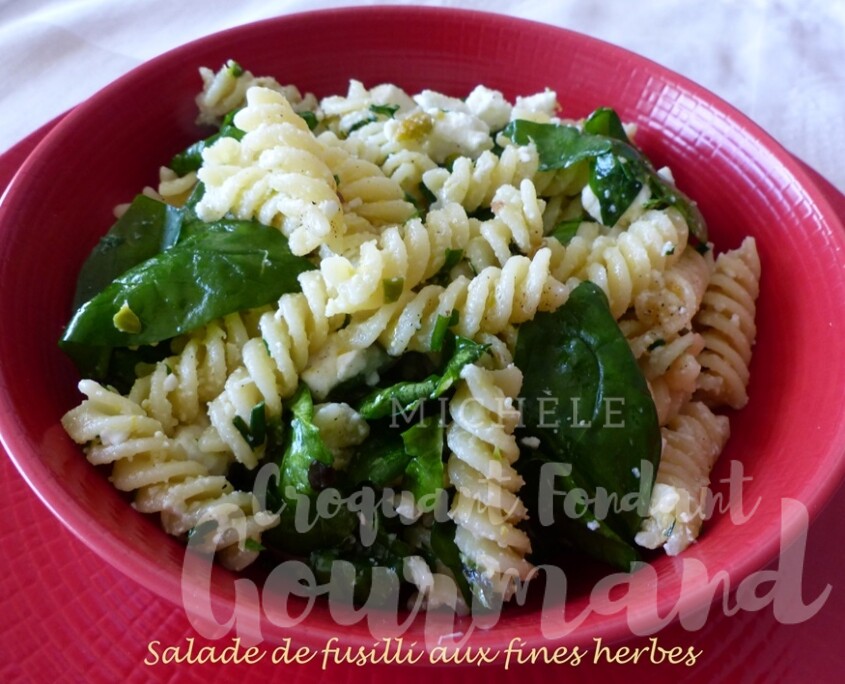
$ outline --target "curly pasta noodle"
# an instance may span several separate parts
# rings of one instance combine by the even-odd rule
[[[659,425],[666,425],[692,397],[697,387],[697,382],[701,368],[698,357],[704,345],[703,339],[697,333],[687,333],[641,357],[640,365],[647,380],[657,410]]]
[[[262,401],[265,405],[267,414],[270,419],[282,415],[282,400],[292,395],[298,386],[300,374],[315,351],[323,346],[330,332],[337,325],[330,322],[325,313],[327,299],[325,289],[319,273],[312,271],[300,275],[301,293],[286,294],[281,297],[276,310],[263,313],[258,322],[258,334],[245,342],[242,347],[242,364],[229,375],[220,394],[208,404],[208,415],[216,437],[234,454],[235,458],[249,468],[254,467],[263,454],[263,447],[253,448],[234,424],[236,415],[247,423],[254,407]]]
[[[93,465],[112,465],[111,481],[119,491],[135,492],[135,508],[144,513],[160,513],[164,528],[169,534],[182,535],[207,520],[219,523],[204,544],[206,548],[220,551],[222,561],[234,569],[240,569],[254,559],[254,553],[243,546],[246,539],[259,540],[262,532],[278,523],[278,516],[259,510],[252,495],[235,491],[224,475],[213,472],[225,470],[227,464],[223,462],[210,469],[196,446],[196,437],[189,428],[171,437],[166,435],[161,424],[135,402],[90,380],[82,380],[78,388],[88,398],[62,418],[62,424],[73,440],[84,445],[87,458]]]
[[[524,558],[531,550],[529,538],[517,525],[527,517],[527,512],[517,493],[524,482],[511,465],[519,458],[519,448],[512,433],[520,414],[513,406],[513,400],[518,394],[522,380],[521,372],[512,365],[502,370],[488,370],[472,364],[461,372],[462,379],[449,405],[449,411],[453,421],[447,431],[447,443],[451,452],[447,465],[448,480],[456,492],[449,514],[457,526],[455,542],[466,564],[489,578],[495,590],[507,600],[513,594],[515,579],[528,579],[533,566]]]
[[[712,406],[726,405],[735,409],[742,408],[748,402],[747,388],[752,350],[756,335],[755,317],[761,267],[754,238],[746,238],[739,248],[719,255],[716,261],[715,271],[704,295],[701,308],[694,320],[693,326],[704,337],[704,349],[700,356],[702,371],[699,381],[699,396]]]
[[[539,171],[539,157],[535,145],[518,146],[507,143],[499,155],[485,149],[476,159],[459,156],[450,169],[438,167],[423,173],[422,181],[436,199],[435,207],[451,202],[459,202],[469,213],[484,207],[490,207],[499,188],[508,185],[518,187],[525,181],[532,181],[537,195],[545,197],[559,195],[571,189],[575,173],[570,171]]]
[[[451,169],[438,167],[426,172],[422,178],[423,182],[436,199],[435,206],[441,206],[451,202],[459,203],[470,213],[481,207],[489,207],[498,188],[504,185],[518,186],[523,180],[531,180],[536,173],[539,162],[535,148],[531,146],[521,147],[509,145],[504,148],[499,156],[490,151],[484,151],[475,161],[465,156],[456,159]]]
[[[321,260],[320,267],[330,297],[327,309],[328,315],[377,309],[386,302],[385,283],[394,282],[404,291],[412,288],[437,274],[445,264],[449,250],[463,250],[470,241],[474,231],[472,223],[460,206],[452,204],[442,209],[429,212],[424,223],[419,219],[414,219],[401,226],[389,226],[377,238],[362,244],[355,263],[343,256],[330,256]]]
[[[308,92],[304,97],[294,85],[280,85],[273,77],[256,77],[250,71],[242,69],[234,61],[229,60],[216,72],[206,67],[201,67],[199,71],[203,82],[203,87],[196,99],[199,112],[198,123],[205,124],[218,125],[224,116],[243,106],[247,90],[251,87],[256,86],[272,89],[283,94],[296,111],[315,110],[317,103],[316,98]]]
[[[326,149],[314,136],[303,119],[296,114],[282,95],[266,88],[252,87],[247,92],[247,106],[235,115],[234,124],[246,133],[240,141],[228,137],[219,139],[203,152],[203,164],[197,174],[206,189],[196,208],[197,214],[203,221],[215,221],[230,213],[240,219],[255,219],[264,224],[279,227],[289,240],[291,251],[298,255],[307,254],[321,245],[338,241],[346,230],[341,203],[338,197],[334,174],[324,160]]]
[[[138,378],[129,393],[129,399],[135,402],[160,423],[166,434],[170,435],[179,424],[194,423],[204,417],[206,404],[222,391],[227,377],[241,362],[241,349],[248,339],[255,335],[260,310],[227,315],[178,340],[174,346],[181,347],[175,355],[157,363],[151,372]]]
[[[686,247],[679,260],[663,273],[658,275],[650,288],[640,293],[634,300],[634,307],[637,318],[649,328],[650,333],[641,343],[652,344],[658,339],[669,339],[682,330],[690,327],[693,317],[699,309],[714,268],[711,251],[708,249],[706,257],[690,246]]]
[[[379,341],[389,355],[397,356],[407,350],[427,351],[433,328],[439,316],[450,316],[454,310],[458,312],[458,321],[453,328],[457,334],[470,338],[483,334],[499,335],[515,325],[533,318],[537,311],[551,311],[564,304],[570,290],[551,276],[549,270],[550,252],[541,248],[532,258],[515,254],[500,268],[493,266],[485,268],[475,278],[457,277],[448,286],[427,285],[418,292],[406,291],[397,301],[383,306],[374,313],[354,315],[349,325],[340,331],[320,355],[321,360],[353,350],[367,349]]]
[[[678,415],[662,429],[663,447],[660,465],[657,472],[648,515],[635,539],[636,543],[647,548],[663,547],[668,555],[677,555],[696,539],[706,513],[709,475],[730,434],[728,417],[715,415],[704,403],[694,401],[685,405]]]
[[[619,324],[648,382],[656,406],[660,424],[665,425],[692,396],[696,389],[701,367],[698,357],[704,346],[704,340],[699,334],[690,332],[692,318],[698,310],[713,268],[712,258],[707,258],[688,246],[678,261],[664,273],[656,275],[654,284],[637,297],[633,308],[620,320]]]
[[[533,254],[542,242],[542,203],[537,200],[530,181],[524,181],[520,191],[510,186],[501,187],[494,197],[495,219],[483,222],[469,218],[461,205],[451,203],[429,212],[424,223],[416,218],[403,226],[386,228],[377,238],[361,244],[356,263],[344,256],[329,256],[322,260],[320,266],[330,294],[328,315],[376,309],[387,301],[385,283],[396,283],[404,290],[411,289],[438,274],[445,265],[450,251],[464,253],[473,271],[478,272],[491,265],[503,265],[511,258],[511,242],[522,252]]]
[[[405,193],[399,183],[385,175],[383,171],[373,163],[356,157],[347,151],[340,140],[332,132],[325,132],[318,137],[318,141],[325,146],[324,159],[337,181],[337,191],[342,202],[348,229],[353,232],[372,232],[376,228],[391,224],[402,224],[416,212],[414,205],[405,199]]]
[[[589,280],[601,287],[608,297],[613,315],[618,318],[630,307],[636,297],[652,285],[656,273],[664,272],[676,263],[687,246],[688,228],[682,216],[674,209],[647,211],[626,229],[603,229],[594,223],[583,223],[568,244],[564,246],[551,237],[544,242],[552,251],[552,273],[557,280],[565,282],[573,278],[578,281]]]

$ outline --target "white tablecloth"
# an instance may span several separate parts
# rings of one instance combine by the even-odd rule
[[[845,190],[845,6],[843,0],[580,0],[440,0],[418,3],[309,0],[136,0],[0,0],[0,154],[32,131],[145,60],[188,41],[222,29],[276,15],[334,6],[392,4],[421,4],[479,9],[546,22],[604,39],[648,57],[700,83],[746,113],[790,150],[824,175],[840,189]]]

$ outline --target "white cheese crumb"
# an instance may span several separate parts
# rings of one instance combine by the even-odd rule
[[[520,440],[522,444],[528,448],[534,449],[538,449],[540,445],[540,441],[537,437],[533,437],[529,436],[530,437],[524,437]]]

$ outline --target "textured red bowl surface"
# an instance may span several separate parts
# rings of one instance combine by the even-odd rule
[[[112,208],[156,180],[158,166],[196,137],[194,97],[200,86],[197,69],[234,58],[256,74],[269,74],[320,95],[345,92],[350,77],[371,85],[391,81],[413,92],[428,87],[461,97],[479,83],[502,90],[507,97],[555,88],[567,116],[582,116],[601,104],[616,107],[623,119],[639,124],[638,142],[658,165],[670,164],[680,187],[699,202],[719,251],[737,246],[744,235],[756,235],[764,269],[748,408],[732,417],[732,437],[714,473],[715,491],[728,492],[718,482],[738,460],[744,468],[746,510],[757,502],[755,513],[741,525],[722,514],[707,523],[702,538],[681,557],[698,561],[710,577],[723,571],[733,587],[776,556],[781,539],[793,539],[804,523],[800,507],[781,510],[783,499],[797,500],[814,516],[837,486],[845,469],[845,356],[839,349],[845,334],[845,233],[829,205],[791,156],[750,121],[704,89],[636,55],[572,32],[502,16],[438,9],[383,7],[334,10],[290,16],[235,29],[189,44],[141,66],[76,109],[42,142],[17,175],[0,206],[0,426],[3,444],[25,479],[57,517],[105,560],[159,595],[180,604],[184,547],[159,529],[157,521],[137,514],[64,434],[58,419],[79,401],[74,370],[55,345],[68,315],[76,275],[85,256],[112,221]],[[711,594],[703,578],[682,588],[682,560],[654,556],[657,604],[650,589],[630,598],[629,615],[666,614],[675,606],[685,611],[708,604]],[[473,645],[505,646],[514,635],[536,644],[544,641],[538,604],[511,609],[492,629],[474,633]],[[297,640],[321,644],[339,632],[350,645],[373,643],[366,623],[339,628],[323,605],[316,607],[296,630]],[[553,640],[570,644],[595,637],[620,638],[628,632],[625,614],[601,615],[594,612],[574,630]],[[212,577],[212,602],[221,619],[231,615],[235,594],[234,576],[219,570]],[[568,587],[567,617],[586,611],[593,582],[602,575],[587,572]],[[262,616],[263,638],[276,642],[287,633]],[[424,641],[421,620],[406,633],[409,641]]]

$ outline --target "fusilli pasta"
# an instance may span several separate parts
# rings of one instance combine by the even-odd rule
[[[736,409],[744,407],[748,400],[746,388],[749,378],[749,365],[756,334],[756,299],[759,293],[760,263],[754,238],[746,238],[738,249],[718,255],[715,271],[703,297],[701,309],[697,314],[693,323],[704,339],[704,348],[700,356],[702,371],[699,381],[699,395],[712,406],[726,405]]]
[[[488,578],[496,591],[506,599],[513,593],[515,580],[529,578],[532,567],[524,558],[532,550],[528,535],[516,525],[527,517],[527,510],[517,495],[523,481],[512,466],[519,456],[519,448],[512,433],[519,419],[519,411],[514,408],[512,402],[518,395],[522,380],[521,373],[513,365],[501,370],[488,370],[471,364],[462,371],[462,379],[448,408],[453,421],[447,432],[447,443],[451,451],[447,468],[449,480],[456,492],[449,515],[457,525],[455,541],[467,564]]]
[[[710,471],[729,436],[728,417],[716,415],[701,402],[690,402],[662,429],[663,451],[653,491],[648,515],[635,539],[637,543],[648,548],[663,547],[668,554],[676,555],[696,539],[706,512]]]

